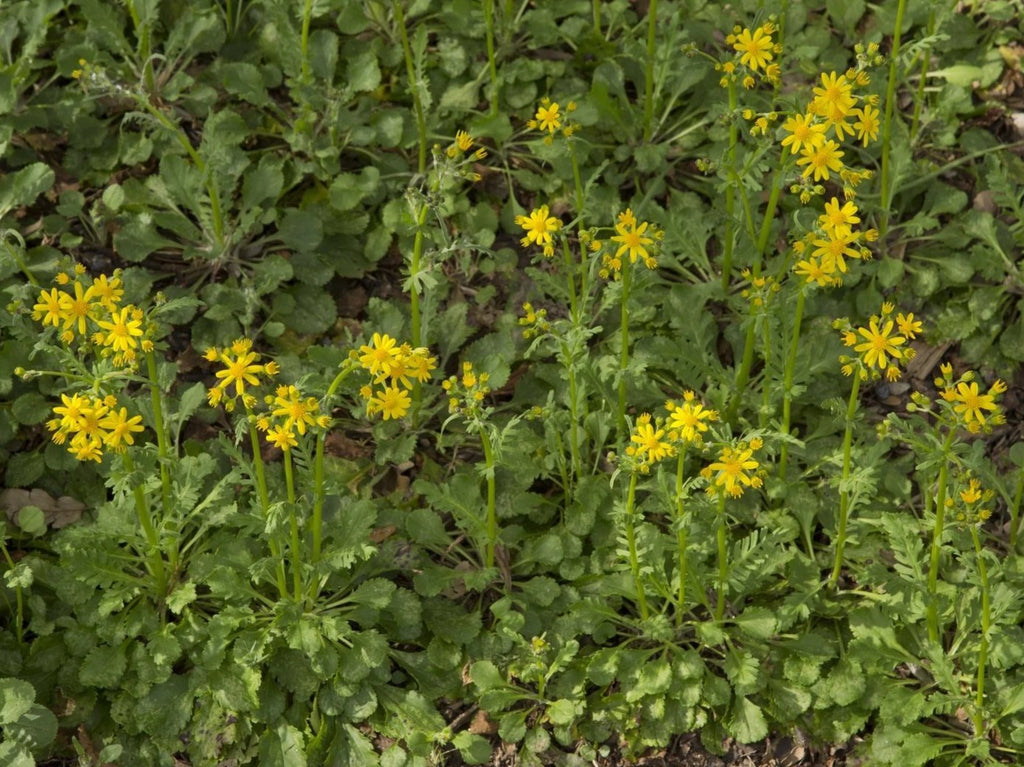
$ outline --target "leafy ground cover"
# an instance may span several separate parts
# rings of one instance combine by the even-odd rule
[[[1024,646],[1020,509],[1024,486],[1022,429],[1024,48],[1015,2],[586,2],[267,0],[22,0],[0,14],[0,399],[4,569],[0,663],[0,754],[6,764],[160,765],[695,764],[1015,765],[1024,761]]]

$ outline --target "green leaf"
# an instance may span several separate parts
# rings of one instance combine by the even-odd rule
[[[20,717],[16,723],[5,726],[5,735],[13,740],[28,743],[32,750],[40,749],[52,743],[56,737],[58,726],[57,718],[50,710],[39,704],[33,704],[28,711]]]
[[[266,733],[261,740],[259,751],[259,764],[265,767],[305,767],[307,763],[304,751],[304,737],[298,729],[288,724],[280,724],[275,728]]]
[[[490,759],[492,751],[489,742],[481,736],[467,731],[463,731],[456,734],[451,743],[458,749],[463,760],[468,764],[483,764]]]
[[[4,475],[4,482],[9,487],[27,487],[35,483],[42,475],[45,468],[45,463],[41,458],[41,454],[34,452],[15,453],[9,457]]]
[[[766,607],[751,607],[735,618],[735,623],[746,634],[757,639],[770,639],[777,630],[778,622],[774,613]]]
[[[296,250],[311,250],[317,247],[323,239],[323,226],[321,218],[313,212],[304,210],[291,209],[286,211],[278,227],[278,236],[285,245]]]
[[[469,677],[481,692],[509,686],[504,677],[493,662],[485,660],[481,660],[472,664],[469,671]]]
[[[337,307],[331,296],[319,287],[298,284],[293,286],[282,294],[294,298],[294,309],[281,317],[293,331],[301,335],[316,335],[326,332],[334,323],[337,318]]]
[[[32,685],[24,680],[3,677],[0,681],[0,725],[6,726],[15,722],[30,710],[35,700],[35,691]]]
[[[351,173],[343,173],[338,175],[332,183],[328,191],[331,206],[337,210],[344,211],[353,209],[367,196],[373,193],[379,187],[380,173],[374,166],[366,166],[359,174]]]
[[[50,417],[51,411],[50,404],[47,399],[37,392],[29,392],[18,397],[11,405],[11,411],[20,424],[33,425],[41,423]]]
[[[381,578],[375,578],[362,583],[350,596],[351,601],[379,609],[384,609],[388,606],[397,587],[392,581]]]
[[[371,91],[377,88],[381,82],[381,73],[375,51],[370,48],[365,48],[359,53],[350,53],[345,58],[347,63],[346,72],[346,84],[350,90],[357,93]]]
[[[126,664],[125,649],[123,645],[110,646],[102,645],[94,648],[85,658],[79,671],[79,680],[83,685],[102,688],[114,688],[119,682],[125,669]]]
[[[745,697],[738,697],[735,701],[732,711],[727,720],[727,729],[739,743],[752,743],[763,739],[768,733],[767,723],[761,709]]]
[[[176,615],[180,615],[186,606],[197,600],[197,594],[194,582],[189,581],[178,585],[166,600],[168,609]],[[203,386],[200,382],[197,386]]]
[[[35,536],[43,535],[46,531],[45,515],[42,509],[36,506],[29,505],[21,508],[18,512],[16,518],[18,527],[24,532],[30,535]]]
[[[241,62],[228,62],[220,65],[217,70],[222,85],[227,92],[235,95],[257,106],[264,105],[270,102],[263,76],[258,68],[252,64]]]
[[[54,171],[47,165],[43,163],[34,163],[13,173],[8,173],[0,178],[0,219],[15,208],[31,204],[40,195],[47,191],[53,185],[55,178]]]

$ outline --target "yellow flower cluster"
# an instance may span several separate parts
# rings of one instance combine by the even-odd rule
[[[257,417],[256,424],[258,430],[264,432],[268,442],[286,452],[298,444],[295,434],[305,435],[308,429],[326,429],[330,424],[330,416],[319,413],[319,401],[314,397],[303,397],[298,388],[293,385],[282,385],[277,387],[274,395],[267,395],[264,399],[265,403],[270,409],[268,413]]]
[[[526,247],[535,244],[542,247],[544,256],[551,258],[554,254],[554,247],[553,234],[561,228],[561,220],[551,215],[547,205],[543,205],[531,212],[529,216],[520,215],[515,217],[515,223],[523,228],[527,234],[521,239],[521,246]]]
[[[624,261],[622,256],[627,256],[631,265],[641,259],[649,270],[657,267],[657,260],[653,254],[664,236],[664,233],[645,221],[639,223],[631,209],[619,213],[615,227],[616,234],[609,239],[618,246],[614,253],[605,252],[602,256],[602,266],[599,273],[602,278],[620,279]],[[597,240],[597,249],[603,249]]]
[[[982,524],[991,517],[992,511],[987,506],[994,497],[994,492],[990,489],[983,488],[979,480],[968,474],[960,477],[960,484],[967,484],[957,493],[962,506],[956,510],[954,520],[962,527]],[[953,510],[957,504],[953,498],[947,498],[946,503],[947,512]]]
[[[565,113],[560,112],[560,107],[557,102],[553,102],[547,97],[543,97],[536,111],[535,117],[527,122],[527,127],[532,130],[536,130],[547,133],[544,139],[545,144],[552,144],[554,135],[560,131],[564,137],[569,138],[576,132],[578,126],[568,120],[567,115],[572,113],[576,108],[575,102],[571,101],[567,104]]]
[[[666,424],[669,430],[669,440],[698,445],[702,443],[704,434],[709,428],[708,423],[719,420],[717,411],[706,408],[703,404],[696,400],[696,393],[686,389],[683,393],[683,402],[678,404],[671,400],[666,402],[665,407],[669,414]]]
[[[490,389],[488,385],[489,377],[488,373],[477,373],[470,362],[463,362],[461,376],[452,376],[442,383],[442,387],[449,397],[449,413],[458,413],[469,419],[479,419],[483,413],[483,402]]]
[[[781,286],[775,278],[765,275],[755,277],[749,268],[744,268],[741,273],[742,277],[748,282],[749,287],[743,289],[741,293],[742,297],[750,302],[753,307],[760,309],[765,307],[773,295],[781,290]]]
[[[447,172],[457,177],[474,182],[479,181],[482,176],[472,168],[472,163],[485,159],[487,155],[487,150],[481,147],[473,151],[474,139],[467,131],[456,131],[455,139],[445,150],[445,155],[450,162],[446,165]],[[435,159],[440,158],[440,147],[435,147]]]
[[[719,495],[723,494],[733,497],[741,497],[746,487],[757,489],[763,485],[763,472],[753,454],[763,446],[763,441],[757,437],[748,441],[725,446],[721,449],[718,460],[705,467],[700,475],[709,481],[706,491],[709,495]]]
[[[528,339],[547,332],[550,328],[550,324],[547,318],[547,312],[545,308],[535,310],[533,306],[530,302],[525,302],[522,306],[525,315],[518,320],[518,324],[524,327],[523,334],[524,339]]]
[[[869,259],[872,252],[863,244],[877,241],[878,233],[875,229],[860,231],[853,227],[861,221],[858,208],[852,200],[841,201],[834,196],[825,205],[824,213],[818,216],[817,228],[795,243],[794,250],[798,257],[803,256],[797,263],[794,270],[797,275],[803,277],[808,284],[814,283],[820,286],[839,286],[842,282],[842,277],[848,270],[846,258]]]
[[[138,351],[148,352],[153,349],[153,327],[142,310],[131,304],[121,305],[124,289],[118,271],[110,277],[104,274],[94,278],[87,277],[85,266],[77,263],[72,270],[58,273],[55,280],[56,286],[41,291],[32,310],[32,317],[45,327],[51,326],[59,331],[60,341],[69,346],[76,343],[93,346],[100,357],[111,359],[116,367],[131,368],[136,365]]]
[[[856,358],[844,355],[840,359],[843,375],[851,376],[856,370],[862,379],[884,375],[890,382],[900,378],[900,365],[904,365],[915,356],[914,349],[905,345],[923,331],[921,322],[915,319],[913,313],[892,315],[896,308],[890,303],[883,303],[880,314],[871,317],[867,326],[853,328],[846,319],[838,320],[832,325],[842,332],[844,345],[852,348],[857,354]]]
[[[256,405],[256,397],[246,390],[246,386],[257,387],[261,384],[260,376],[272,378],[280,371],[275,361],[259,362],[261,356],[252,350],[252,340],[245,338],[236,339],[228,348],[209,347],[204,354],[206,361],[222,363],[223,368],[215,373],[219,383],[208,390],[207,398],[212,407],[223,403],[226,411],[230,412],[234,409],[236,400],[241,399],[245,410],[250,410]]]
[[[829,181],[835,172],[843,183],[845,196],[852,199],[859,183],[871,177],[871,171],[857,171],[847,167],[843,162],[842,143],[847,135],[854,136],[865,145],[877,139],[881,123],[877,95],[862,96],[855,93],[855,88],[868,86],[871,77],[862,68],[851,68],[842,74],[833,71],[820,74],[820,85],[813,89],[813,96],[803,113],[792,115],[781,125],[786,134],[780,144],[797,157],[796,164],[803,167],[802,174],[805,184],[792,187],[791,191],[801,193],[801,202],[808,203],[813,193],[821,194],[820,186],[808,187],[809,182]]]
[[[134,434],[143,431],[141,415],[129,416],[126,407],[118,407],[118,399],[112,395],[101,397],[76,394],[61,394],[62,404],[52,408],[56,417],[46,422],[47,427],[52,433],[53,442],[60,445],[66,444],[69,452],[79,460],[101,462],[104,448],[108,448],[117,452],[123,452],[127,446],[134,444]]]
[[[664,458],[670,457],[676,454],[676,447],[667,435],[663,418],[653,419],[649,413],[643,413],[638,417],[630,435],[630,444],[626,446],[625,453],[631,460],[631,470],[645,474],[650,471],[650,466]]]
[[[373,378],[372,383],[362,387],[360,393],[366,401],[367,416],[379,414],[385,420],[404,418],[412,402],[408,393],[413,387],[412,378],[423,383],[430,379],[432,370],[436,368],[436,359],[429,355],[429,350],[423,347],[413,349],[409,344],[398,345],[397,340],[386,334],[373,333],[370,344],[363,345],[352,355]]]
[[[955,379],[950,363],[944,363],[940,366],[941,376],[935,379],[935,384],[940,390],[940,398],[950,405],[952,410],[952,417],[958,424],[972,433],[990,432],[993,426],[1005,423],[1005,417],[996,399],[1008,389],[1004,381],[997,379],[985,393],[980,388],[973,371],[968,371]]]
[[[779,65],[773,62],[775,55],[781,52],[781,45],[773,41],[772,35],[778,30],[773,22],[769,21],[754,30],[737,26],[725,39],[726,44],[731,46],[739,56],[739,65],[749,71],[741,77],[743,88],[750,89],[756,85],[755,74],[774,86],[779,85],[781,73]],[[719,84],[726,88],[730,82],[736,82],[741,76],[735,60],[720,64],[716,68],[724,73]]]

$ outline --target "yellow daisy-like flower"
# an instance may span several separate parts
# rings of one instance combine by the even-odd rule
[[[877,140],[880,127],[880,112],[869,104],[865,104],[863,108],[854,110],[852,114],[856,119],[852,126],[856,132],[858,140],[863,141],[863,146],[867,146],[869,141],[873,141]]]
[[[531,212],[529,216],[520,215],[516,217],[515,223],[520,226],[526,231],[526,235],[522,238],[521,244],[525,247],[534,244],[544,247],[544,255],[553,255],[553,235],[561,226],[561,222],[558,218],[551,216],[547,205],[543,205]]]
[[[835,196],[825,204],[825,213],[819,216],[819,223],[831,237],[843,237],[851,233],[853,225],[860,223],[857,206],[851,201],[841,203]]]
[[[317,423],[317,413],[319,405],[316,399],[312,397],[303,398],[298,389],[292,385],[278,387],[271,404],[276,407],[270,412],[272,416],[283,419],[283,427],[290,431],[293,427],[300,435],[304,435],[308,427],[314,427]]]
[[[398,419],[406,415],[411,404],[410,397],[405,390],[397,386],[388,386],[382,390],[374,393],[368,403],[367,408],[368,413],[380,413],[385,421],[391,419]]]
[[[906,359],[906,351],[899,348],[906,343],[907,338],[893,333],[895,324],[891,319],[886,320],[883,325],[879,326],[880,318],[872,317],[867,328],[863,327],[858,328],[856,332],[866,340],[854,346],[854,350],[859,354],[864,365],[885,372],[892,364],[894,368],[899,361]]]
[[[651,423],[651,416],[645,413],[639,417],[630,439],[633,446],[632,452],[626,451],[642,462],[649,464],[670,456],[675,453],[671,443],[663,439],[665,435],[665,430]]]
[[[650,257],[647,247],[653,244],[654,240],[650,237],[645,236],[649,226],[648,222],[637,222],[629,208],[624,215],[620,213],[619,222],[615,227],[616,235],[611,236],[610,240],[619,244],[614,258],[621,259],[624,254],[628,254],[631,263],[635,263],[639,259],[643,259],[647,264]]]
[[[848,81],[845,75],[839,75],[834,71],[828,74],[821,73],[821,86],[813,88],[814,98],[811,103],[811,111],[831,122],[840,122],[851,112],[857,102],[852,93],[853,84]]]
[[[142,417],[138,415],[130,417],[126,408],[122,407],[118,410],[111,409],[99,424],[106,431],[103,441],[106,446],[117,452],[123,452],[127,446],[135,444],[133,434],[144,431],[142,424]]]
[[[540,130],[549,132],[549,134],[553,134],[562,127],[561,117],[559,113],[559,104],[555,102],[551,102],[545,98],[542,101],[536,112],[535,118],[531,123],[531,127],[535,127]]]
[[[852,247],[856,240],[856,236],[850,232],[841,237],[833,236],[828,239],[814,239],[812,243],[815,248],[811,256],[818,259],[822,269],[830,275],[836,272],[847,273],[846,257],[859,258],[861,254],[859,250]]]
[[[74,289],[74,296],[66,293],[61,294],[62,306],[62,314],[65,332],[77,330],[78,335],[87,335],[87,320],[94,309],[92,288],[85,289],[81,283],[76,280],[73,285]]]
[[[385,334],[374,333],[370,345],[362,345],[359,349],[359,363],[374,376],[388,376],[394,363],[398,356],[400,349],[396,348],[397,340]]]
[[[694,392],[688,390],[683,393],[683,404],[677,404],[671,400],[666,403],[666,408],[669,412],[667,423],[668,428],[684,443],[698,444],[702,442],[702,436],[709,428],[708,423],[718,419],[717,411],[706,408],[697,400]]]
[[[755,72],[759,69],[766,68],[773,58],[773,42],[770,36],[762,26],[752,32],[748,29],[742,29],[734,38],[732,44],[734,49],[741,54],[740,63]]]
[[[43,326],[52,325],[56,328],[64,321],[64,293],[53,287],[50,291],[43,290],[40,294],[37,302],[33,308],[32,316],[34,320],[41,321]]]
[[[268,428],[265,434],[268,443],[286,452],[298,444],[292,429],[285,425]]]
[[[844,152],[840,150],[839,144],[831,140],[826,140],[817,145],[806,145],[801,151],[801,155],[797,160],[797,165],[806,165],[801,175],[805,178],[812,175],[814,181],[829,180],[831,171],[839,173],[843,165],[840,158],[844,156]]]
[[[987,393],[981,393],[977,382],[968,383],[961,381],[956,387],[953,399],[955,403],[953,409],[960,417],[967,428],[972,431],[977,431],[984,427],[989,414],[999,414],[1000,410],[999,406],[995,401],[995,395],[1005,390],[1005,384],[1000,387],[995,386]]]
[[[91,288],[95,296],[102,306],[108,311],[113,312],[119,304],[124,292],[121,280],[117,277],[109,278],[106,274],[102,274],[94,279]]]
[[[749,443],[740,443],[735,446],[727,446],[723,447],[717,460],[703,469],[700,474],[710,481],[707,490],[710,495],[724,493],[732,497],[741,497],[746,487],[759,488],[763,481],[757,472],[760,464],[753,456],[754,451],[761,446],[760,440],[753,440]]]
[[[244,396],[246,385],[259,386],[259,380],[257,375],[265,372],[265,366],[257,363],[259,355],[255,352],[249,351],[252,342],[247,339],[240,339],[232,345],[231,349],[222,350],[219,355],[219,360],[226,367],[215,374],[217,378],[221,379],[216,388],[226,389],[233,384],[235,391],[235,396]]]
[[[906,313],[908,314],[899,313],[896,318],[897,326],[901,334],[906,336],[912,340],[922,332],[922,324],[920,320],[916,320],[913,313]]]
[[[106,332],[103,336],[103,345],[113,348],[115,352],[128,352],[138,347],[137,339],[143,335],[142,325],[141,321],[133,318],[133,307],[128,306],[112,311],[109,320],[98,320],[99,327]]]

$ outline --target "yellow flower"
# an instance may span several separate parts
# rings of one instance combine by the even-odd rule
[[[271,404],[277,407],[270,412],[272,416],[284,419],[282,427],[290,431],[294,427],[300,435],[304,435],[308,426],[316,426],[316,416],[319,406],[317,400],[312,397],[302,398],[301,394],[295,386],[279,386]]]
[[[841,204],[837,197],[832,197],[831,201],[825,204],[825,213],[819,216],[819,223],[831,237],[842,237],[851,233],[853,225],[862,222],[857,214],[859,209],[851,200]]]
[[[530,126],[553,134],[562,127],[558,103],[554,103],[545,97],[542,101],[536,112],[535,119],[530,122]]]
[[[857,134],[857,138],[863,142],[863,146],[867,147],[868,141],[876,141],[880,129],[879,110],[874,108],[869,104],[865,104],[863,108],[854,110],[852,114],[857,118],[853,125],[853,127]]]
[[[841,237],[833,236],[826,240],[815,239],[811,242],[816,247],[811,256],[820,260],[821,268],[830,275],[836,272],[847,273],[847,268],[844,257],[860,258],[860,251],[851,247],[855,239],[855,235],[848,233]]]
[[[461,151],[466,152],[473,146],[473,138],[467,131],[457,131],[455,141],[455,143]]]
[[[811,103],[811,111],[833,124],[842,122],[846,116],[850,114],[856,102],[852,94],[852,84],[847,79],[845,75],[838,75],[834,71],[829,74],[821,73],[821,86],[813,88],[814,98]],[[843,138],[840,132],[839,139]]]
[[[109,279],[105,273],[93,280],[91,289],[102,306],[108,311],[113,312],[117,307],[123,295],[123,286],[121,280],[116,277]]]
[[[805,146],[819,146],[825,139],[825,124],[816,122],[813,115],[795,115],[782,123],[782,130],[789,134],[782,141],[782,146],[790,146],[790,151],[795,155]]]
[[[388,376],[398,356],[400,350],[396,348],[396,340],[385,334],[374,333],[370,345],[362,345],[359,350],[359,363],[374,376]]]
[[[901,334],[905,335],[912,340],[922,332],[922,321],[916,320],[913,313],[906,313],[908,314],[899,313],[896,318],[897,326]]]
[[[748,29],[744,29],[734,38],[733,47],[736,51],[741,53],[740,62],[755,72],[760,68],[766,68],[773,57],[773,45],[771,37],[762,26],[752,32]]]
[[[134,444],[133,434],[144,431],[142,424],[142,417],[138,415],[129,418],[127,409],[122,407],[118,410],[110,410],[100,423],[101,427],[107,431],[102,440],[106,446],[118,452],[124,451],[125,446]]]
[[[806,178],[813,173],[813,181],[829,180],[831,171],[839,172],[842,167],[842,163],[840,159],[845,153],[839,149],[839,145],[832,140],[822,141],[818,146],[810,145],[806,146],[802,149],[800,158],[797,159],[797,165],[806,165],[801,176]]]
[[[129,352],[138,346],[136,338],[143,336],[140,320],[132,319],[132,307],[128,306],[111,312],[110,321],[98,320],[98,326],[107,332],[103,337],[103,345],[113,348],[115,352]]]
[[[81,283],[77,279],[74,283],[74,296],[67,294],[61,294],[62,302],[62,315],[66,332],[77,328],[78,335],[87,335],[87,320],[93,309],[92,300],[93,296],[92,289],[84,289]]]
[[[58,423],[58,428],[65,433],[77,431],[84,411],[90,404],[88,398],[78,394],[70,396],[61,393],[61,399],[64,404],[53,408],[53,412],[61,417]]]
[[[428,349],[424,347],[419,347],[413,350],[408,358],[408,366],[409,374],[421,382],[429,381],[431,377],[431,371],[436,368],[436,359],[429,355]]]
[[[286,452],[298,444],[293,432],[286,424],[281,426],[270,428],[266,431],[266,438],[268,443]]]
[[[711,482],[707,489],[708,494],[723,493],[733,497],[740,497],[746,487],[759,488],[762,484],[762,478],[756,473],[760,464],[753,456],[753,451],[761,445],[752,441],[750,444],[740,442],[737,446],[726,446],[722,448],[718,461],[711,463],[700,473]]]
[[[857,331],[866,341],[854,346],[854,350],[859,354],[864,365],[869,368],[876,368],[880,371],[885,371],[891,365],[895,368],[897,362],[905,359],[906,351],[898,348],[906,343],[906,338],[902,336],[893,334],[894,321],[890,319],[885,321],[884,325],[879,326],[880,317],[872,317],[867,328],[859,327]],[[888,358],[892,357],[892,364]],[[898,371],[894,374],[898,376]]]
[[[382,390],[374,393],[373,397],[369,400],[367,408],[368,413],[380,412],[384,420],[397,419],[406,415],[410,406],[411,402],[407,392],[398,386],[388,386]]]
[[[620,259],[624,254],[628,254],[631,263],[636,263],[639,257],[647,264],[650,257],[647,247],[653,244],[654,240],[645,235],[649,226],[648,222],[641,222],[638,226],[631,210],[627,209],[625,218],[620,215],[619,223],[615,227],[617,234],[609,238],[614,242],[619,243],[619,247],[615,254],[615,258]]]
[[[708,430],[708,422],[717,420],[718,416],[717,411],[707,409],[699,402],[695,401],[695,392],[687,390],[683,395],[684,400],[681,406],[672,401],[666,402],[666,408],[670,413],[667,423],[668,428],[678,435],[678,439],[683,442],[697,444],[702,443],[702,434]]]
[[[219,359],[225,367],[214,375],[220,380],[216,388],[225,389],[233,384],[235,388],[235,396],[244,396],[246,385],[259,386],[259,380],[257,374],[265,372],[265,366],[256,362],[258,354],[249,350],[252,342],[247,339],[240,339],[234,342],[230,350],[226,349],[220,352]],[[234,359],[230,356],[235,353]]]
[[[649,464],[670,456],[675,452],[671,443],[663,440],[666,430],[657,427],[661,424],[652,425],[650,414],[643,414],[639,417],[629,441],[636,445],[629,454],[633,455],[642,462]]]
[[[1001,410],[995,400],[995,395],[1001,392],[995,385],[987,394],[980,393],[978,383],[974,382],[967,383],[962,381],[956,385],[953,401],[956,403],[953,409],[961,418],[964,425],[971,431],[978,431],[986,425],[987,412],[998,416]]]
[[[529,216],[518,215],[514,222],[526,231],[526,235],[520,243],[525,247],[533,243],[545,247],[545,255],[553,255],[553,242],[552,235],[561,227],[561,221],[557,218],[549,215],[549,209],[547,205],[543,205],[531,212]]]
[[[64,312],[63,307],[65,294],[53,287],[49,292],[43,290],[40,294],[37,302],[33,308],[32,316],[34,320],[41,321],[43,326],[52,325],[57,328],[64,319]]]

